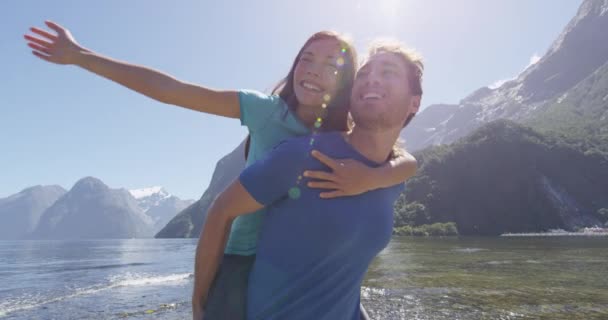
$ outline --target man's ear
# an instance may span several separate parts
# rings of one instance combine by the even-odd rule
[[[411,112],[415,114],[418,113],[421,103],[421,96],[413,96],[411,102]]]

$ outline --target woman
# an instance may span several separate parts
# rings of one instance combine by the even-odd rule
[[[43,60],[54,63],[78,66],[161,102],[201,112],[239,119],[247,127],[251,138],[247,166],[262,157],[281,141],[290,137],[309,134],[313,131],[343,131],[347,129],[348,101],[356,68],[356,54],[353,46],[341,36],[332,32],[319,32],[310,37],[298,53],[288,74],[271,95],[245,90],[216,90],[178,80],[167,74],[145,67],[131,64],[100,55],[78,44],[69,30],[47,20],[46,25],[57,34],[53,34],[38,28],[30,28],[31,32],[37,35],[24,35],[34,55]],[[255,259],[257,237],[263,210],[237,218],[233,223],[224,256],[206,302],[205,319],[244,319],[248,276]],[[342,159],[332,174],[316,171],[306,173],[308,177],[324,180],[310,186],[332,190],[321,195],[326,198],[353,195],[403,182],[415,172],[415,164],[405,158],[400,157],[379,168],[372,168],[356,160]],[[335,161],[319,153],[314,156],[323,161]]]

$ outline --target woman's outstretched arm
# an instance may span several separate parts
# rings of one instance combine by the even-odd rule
[[[120,84],[128,88],[161,102],[207,113],[233,118],[240,118],[240,112],[238,92],[229,90],[225,91],[212,89],[181,81],[165,73],[149,68],[113,59],[94,52],[78,44],[68,29],[50,21],[46,21],[46,25],[57,34],[53,34],[44,30],[34,27],[29,30],[37,36],[29,34],[24,36],[34,55],[46,61],[58,64],[75,65]]]

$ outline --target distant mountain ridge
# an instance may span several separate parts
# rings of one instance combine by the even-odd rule
[[[608,0],[584,0],[576,15],[568,24],[546,53],[540,60],[523,71],[516,79],[509,81],[494,89],[483,87],[470,94],[457,104],[428,105],[402,133],[408,149],[412,151],[419,150],[431,145],[449,144],[465,136],[485,124],[498,119],[507,119],[522,123],[541,117],[553,108],[562,96],[567,96],[572,89],[606,65],[608,60]],[[608,120],[604,119],[602,123],[608,126]]]
[[[207,215],[207,211],[212,202],[218,194],[224,190],[240,173],[245,167],[245,140],[232,151],[217,162],[212,178],[210,182],[209,186],[200,199],[181,212],[174,218],[161,230],[156,234],[156,238],[198,238]]]
[[[32,238],[41,239],[62,239],[131,238],[152,237],[153,220],[140,209],[136,201],[126,189],[111,189],[100,180],[92,177],[87,177],[80,180],[64,195],[60,198],[49,208],[43,214],[37,228],[32,234]]]
[[[36,186],[27,188],[16,194],[10,196],[6,198],[0,199],[0,218],[2,222],[0,225],[0,239],[4,240],[15,239],[21,239],[33,232],[39,222],[40,218],[44,212],[48,208],[68,191],[59,186]]]
[[[25,189],[18,193],[5,198],[0,198],[0,239],[6,240],[27,239],[77,239],[100,238],[132,238],[151,237],[179,212],[193,203],[193,200],[182,200],[170,194],[163,187],[155,187],[131,190],[119,189],[111,189],[100,180],[93,177],[82,178],[68,191],[59,186],[36,186]]]

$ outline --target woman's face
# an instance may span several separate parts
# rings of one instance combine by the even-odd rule
[[[300,105],[306,106],[319,107],[324,104],[328,105],[336,93],[338,88],[339,74],[340,68],[345,62],[341,52],[341,47],[338,41],[331,39],[314,40],[304,49],[297,62],[294,72],[294,91]]]

